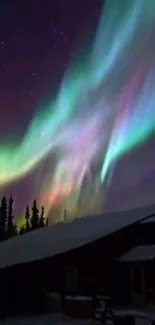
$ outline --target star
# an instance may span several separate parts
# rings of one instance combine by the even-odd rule
[[[34,73],[33,71],[32,76],[35,77],[36,75],[35,71]]]
[[[3,46],[5,42],[3,41],[1,43]]]

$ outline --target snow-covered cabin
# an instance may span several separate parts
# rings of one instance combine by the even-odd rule
[[[155,270],[155,214],[154,216],[143,221],[139,223],[138,229],[135,234],[137,237],[137,244],[129,250],[120,256],[118,260],[120,263],[120,274],[123,274],[123,280],[124,278],[123,287],[126,290],[129,302],[138,307],[142,307],[150,303],[155,305],[155,276],[154,278]],[[121,282],[119,285],[121,286]]]
[[[62,296],[75,293],[91,295],[102,286],[113,294],[119,291],[116,279],[117,273],[116,258],[128,251],[139,243],[137,233],[140,222],[151,216],[155,213],[155,206],[147,206],[128,211],[122,211],[114,213],[108,213],[101,215],[81,218],[51,226],[20,236],[15,237],[0,244],[0,278],[1,284],[0,305],[5,304],[5,300],[10,303],[16,300],[18,304],[23,306],[29,303],[29,299],[35,299],[42,296],[46,291],[60,292]]]
[[[0,269],[10,267],[14,265],[22,264],[53,257],[84,246],[110,235],[133,224],[138,222],[144,218],[143,223],[147,223],[151,219],[147,217],[155,214],[155,205],[151,206],[142,207],[132,210],[124,211],[120,211],[112,213],[107,213],[100,215],[79,218],[66,222],[57,223],[56,225],[52,225],[48,227],[39,229],[21,236],[17,236],[1,243],[0,244]]]

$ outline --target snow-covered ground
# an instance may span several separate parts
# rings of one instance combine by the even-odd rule
[[[22,317],[9,319],[3,320],[0,321],[0,325],[50,325],[87,325],[91,324],[91,320],[76,320],[60,314],[50,314],[41,316],[33,317]]]
[[[30,317],[24,317],[12,318],[4,320],[0,320],[0,325],[50,325],[92,325],[92,321],[91,319],[85,320],[81,320],[73,319],[62,314],[48,314],[46,315]],[[128,311],[122,310],[120,311],[122,312],[119,311],[115,313],[123,316],[127,313],[128,315],[131,314],[136,316],[135,321],[135,325],[151,325],[152,323],[150,319],[149,321],[149,316],[150,316],[147,312],[145,313],[133,310]],[[108,325],[113,324],[109,321],[107,321],[106,325]]]

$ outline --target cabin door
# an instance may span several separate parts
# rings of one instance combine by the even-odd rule
[[[143,306],[144,304],[144,270],[142,265],[140,264],[136,264],[131,267],[131,288],[132,300],[132,304],[133,304],[137,307]]]

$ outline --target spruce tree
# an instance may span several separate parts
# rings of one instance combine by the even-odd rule
[[[42,207],[41,210],[41,214],[39,220],[39,228],[46,226],[45,225],[44,211],[44,207]]]
[[[4,196],[1,201],[0,212],[0,240],[4,240],[6,238],[7,222],[7,201],[5,196]]]
[[[14,222],[13,224],[13,205],[14,201],[11,195],[9,199],[8,210],[8,217],[7,232],[7,237],[11,237],[15,235],[16,234]]]
[[[25,222],[26,220],[25,230],[26,232],[30,231],[30,217],[29,206],[26,207],[25,216]]]
[[[32,209],[31,224],[31,229],[34,230],[38,228],[39,224],[39,209],[38,211],[36,200],[34,200],[33,203]]]
[[[19,235],[21,235],[25,233],[25,227],[22,225],[19,231]]]

